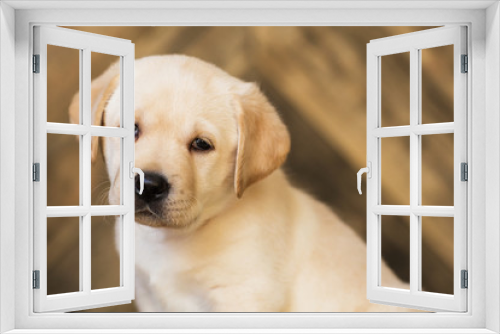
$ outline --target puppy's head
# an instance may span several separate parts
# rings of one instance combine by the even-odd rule
[[[240,198],[248,187],[266,177],[283,163],[290,148],[290,140],[287,130],[275,110],[254,84],[242,82],[210,64],[185,56],[155,56],[137,60],[135,66],[135,165],[145,172],[144,193],[140,195],[136,192],[136,221],[141,224],[179,228],[200,224],[215,216]],[[108,126],[119,126],[118,66],[114,65],[100,77],[92,82],[93,123]],[[119,204],[120,139],[104,138],[103,151],[111,183],[109,198],[112,204]],[[78,98],[76,95],[70,111],[73,119],[78,119]],[[92,158],[96,157],[98,141],[94,140],[92,144]]]

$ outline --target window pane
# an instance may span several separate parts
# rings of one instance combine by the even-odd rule
[[[422,217],[422,225],[421,229],[422,237],[422,291],[442,293],[449,294],[453,294],[453,286],[454,282],[453,278],[454,232],[454,219],[450,217]]]
[[[96,52],[91,52],[91,59],[92,96],[91,99],[92,111],[98,111],[104,109],[105,113],[93,112],[92,125],[101,126],[120,127],[121,122],[120,113],[120,78],[119,63],[120,57]],[[106,72],[112,66],[113,70]],[[99,81],[95,80],[100,77]]]
[[[107,204],[117,205],[121,205],[121,170],[120,166],[121,152],[121,147],[122,139],[115,137],[92,137],[92,145],[98,145],[97,153],[92,164],[91,199],[92,205],[109,205]]]
[[[453,71],[454,61],[454,47],[452,45],[421,50],[422,86],[422,96],[421,100],[422,106],[422,123],[454,122],[454,75]]]
[[[80,252],[79,236],[80,232],[80,217],[58,217],[56,218],[47,218],[47,295],[81,291],[80,290],[79,282]]]
[[[422,150],[422,205],[454,206],[454,134],[439,134],[437,135],[429,135],[421,136]]]
[[[381,127],[408,125],[410,124],[410,52],[381,56]]]
[[[91,289],[100,289],[120,286],[120,256],[117,250],[116,244],[117,238],[115,235],[116,227],[121,227],[121,221],[120,217],[110,216],[93,216],[91,219],[91,280]]]
[[[76,206],[80,205],[80,189],[79,145],[78,136],[54,134],[47,134],[47,206],[67,206],[71,205]]]
[[[381,244],[382,258],[385,262],[382,262],[381,279],[381,286],[388,287],[410,289],[400,281],[409,282],[409,277],[410,257],[409,253],[410,247],[410,216],[381,216]]]
[[[47,121],[61,123],[79,123],[80,119],[79,114],[79,102],[72,107],[71,120],[70,117],[69,108],[73,98],[79,91],[79,58],[80,50],[51,45],[47,45]]]
[[[383,205],[410,205],[410,194],[409,190],[410,182],[410,171],[409,167],[410,151],[409,153],[410,145],[409,137],[392,137],[381,139],[381,180],[382,198],[381,200]]]

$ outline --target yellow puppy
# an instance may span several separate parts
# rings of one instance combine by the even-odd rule
[[[254,84],[242,82],[214,66],[194,58],[176,55],[148,57],[135,61],[135,80],[136,166],[145,171],[145,189],[142,195],[136,194],[136,300],[140,311],[233,312],[345,312],[402,310],[393,307],[371,304],[366,298],[366,248],[364,242],[326,206],[291,185],[280,168],[290,149],[290,138],[287,130],[273,107]],[[93,123],[119,127],[118,67],[114,65],[92,83]],[[118,203],[119,139],[106,138],[103,143],[103,150],[111,182],[110,203]],[[385,277],[392,286],[407,287],[386,267],[388,273]],[[69,111],[73,119],[78,119],[78,97]],[[92,149],[95,158],[98,144],[96,139]]]

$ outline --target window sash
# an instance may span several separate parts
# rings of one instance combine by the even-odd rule
[[[367,47],[367,160],[372,167],[372,177],[367,180],[367,296],[372,302],[432,310],[463,312],[467,310],[467,289],[461,289],[460,271],[467,268],[467,182],[461,182],[460,177],[461,162],[467,162],[467,126],[466,122],[467,96],[467,76],[461,73],[460,54],[467,54],[465,27],[454,26],[432,29],[370,41]],[[422,216],[454,217],[454,295],[449,295],[420,291],[421,279],[421,240],[420,229]],[[454,44],[454,123],[421,124],[421,86],[420,50]],[[454,133],[454,207],[421,206],[421,135]],[[384,214],[410,216],[410,291],[380,286],[381,278],[381,218]],[[402,52],[410,52],[410,126],[381,127],[381,57]],[[403,206],[381,205],[381,138],[404,136],[410,139],[410,205]]]
[[[40,270],[40,289],[33,289],[35,312],[62,311],[70,311],[129,302],[134,298],[135,267],[134,252],[134,179],[130,177],[128,171],[130,164],[134,162],[134,92],[133,87],[134,45],[130,41],[76,31],[68,29],[43,26],[36,26],[35,30],[34,43],[34,54],[40,54],[40,73],[33,74],[34,86],[34,161],[40,163],[40,181],[33,184],[34,222],[34,263],[33,270]],[[47,45],[52,45],[79,50],[80,56],[80,124],[64,124],[47,122]],[[79,292],[47,295],[47,217],[79,217],[79,245],[80,251]],[[80,206],[47,206],[47,137],[49,133],[80,136],[79,145],[79,160]],[[120,56],[120,68],[121,128],[93,126],[91,118],[91,52],[98,52]],[[118,215],[121,229],[120,238],[120,286],[115,288],[92,290],[91,285],[91,216]],[[92,136],[121,137],[120,177],[121,205],[95,206],[91,205],[91,144]]]

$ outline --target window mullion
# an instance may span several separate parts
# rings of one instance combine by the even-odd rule
[[[413,131],[419,124],[420,71],[419,58],[419,50],[414,48],[410,50],[410,127],[412,130],[410,133],[410,223],[410,289],[411,293],[416,293],[419,289],[419,279],[421,270],[420,261],[419,226],[419,217],[415,214],[414,210],[420,203],[420,142],[420,137]]]
[[[82,287],[82,291],[90,293],[91,287],[91,216],[89,210],[81,219],[82,223],[80,238],[80,278]],[[82,125],[88,128],[92,125],[91,112],[91,50],[87,48],[82,50],[82,64],[80,69],[81,85],[81,113]],[[88,131],[82,138],[82,146],[80,163],[81,163],[81,175],[80,180],[82,192],[82,205],[90,210],[91,203],[91,135]]]

